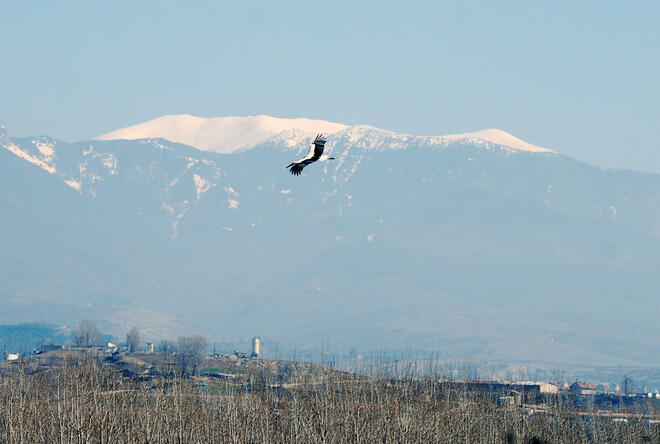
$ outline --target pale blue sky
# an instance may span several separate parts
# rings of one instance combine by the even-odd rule
[[[16,2],[6,0],[0,6],[0,121],[16,136],[47,134],[68,141],[79,140],[166,114],[187,113],[206,117],[266,114],[281,117],[309,117],[351,124],[368,124],[397,131],[423,135],[438,135],[498,127],[526,140],[600,166],[660,172],[660,1],[610,2],[538,1],[320,2],[198,2],[72,1]]]

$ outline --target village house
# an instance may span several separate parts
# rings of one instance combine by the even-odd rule
[[[576,381],[570,387],[570,389],[574,395],[592,395],[596,394],[597,390],[597,386],[594,384],[586,382]]]
[[[454,381],[445,381],[442,383],[450,386],[461,387],[470,390],[478,390],[495,393],[525,393],[530,394],[534,393],[553,394],[559,393],[559,386],[548,382],[528,382],[530,381],[514,382],[486,381],[465,381],[458,380]]]
[[[548,382],[540,382],[538,383],[540,393],[554,394],[558,394],[559,392],[559,386]]]

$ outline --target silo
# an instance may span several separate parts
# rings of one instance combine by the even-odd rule
[[[260,354],[260,341],[259,337],[254,337],[252,340],[252,352],[251,356],[254,357],[258,357]]]

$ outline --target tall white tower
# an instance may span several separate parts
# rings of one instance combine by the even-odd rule
[[[260,338],[255,336],[252,340],[252,352],[251,357],[259,357],[260,353]]]

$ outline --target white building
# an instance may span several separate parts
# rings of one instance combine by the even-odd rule
[[[572,392],[577,395],[592,395],[596,394],[597,390],[597,386],[591,383],[579,381],[575,381],[570,387]]]
[[[543,393],[555,394],[559,393],[559,388],[558,386],[548,382],[542,382],[544,383],[539,383],[540,388],[540,392]]]
[[[252,352],[251,356],[254,357],[259,357],[260,353],[260,338],[255,336],[252,340]]]

